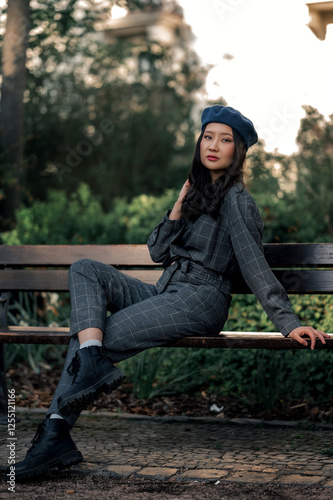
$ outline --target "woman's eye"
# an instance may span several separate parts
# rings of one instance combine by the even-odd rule
[[[211,136],[205,135],[204,138],[207,139],[211,139]]]

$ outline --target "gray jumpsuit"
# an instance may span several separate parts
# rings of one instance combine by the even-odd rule
[[[118,362],[149,348],[164,345],[169,341],[189,335],[217,334],[222,328],[227,318],[231,297],[232,275],[240,270],[245,280],[278,330],[285,335],[301,324],[291,308],[287,294],[270,269],[264,257],[262,243],[263,222],[256,204],[247,190],[237,183],[228,191],[217,220],[206,214],[202,215],[194,222],[171,220],[166,215],[147,239],[152,261],[169,263],[156,285],[147,284],[125,275],[111,266],[88,259],[77,261],[70,267],[69,280],[71,303],[70,333],[71,339],[64,368],[50,408],[49,413],[57,413],[57,398],[71,386],[71,378],[67,372],[67,368],[79,347],[77,332],[90,327],[98,327],[104,332],[103,345],[110,350],[112,362]],[[65,419],[72,426],[78,416],[74,414]],[[112,314],[107,317],[107,309]]]

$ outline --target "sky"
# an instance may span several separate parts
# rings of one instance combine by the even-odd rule
[[[307,25],[310,20],[306,3],[302,0],[178,0],[184,10],[185,21],[190,25],[196,38],[194,48],[201,58],[202,62],[214,65],[208,76],[206,85],[208,97],[218,103],[221,96],[226,100],[228,105],[233,106],[253,121],[260,137],[265,140],[265,149],[270,152],[275,149],[284,154],[290,154],[298,149],[295,142],[301,119],[306,114],[301,105],[310,105],[316,108],[326,117],[333,113],[333,24],[328,26],[326,39],[322,41],[318,40]]]

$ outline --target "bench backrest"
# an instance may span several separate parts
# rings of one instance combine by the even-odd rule
[[[149,283],[156,283],[162,271],[161,266],[152,262],[146,245],[33,245],[12,246],[2,245],[0,249],[0,292],[5,291],[23,290],[30,291],[68,291],[68,267],[77,260],[84,258],[91,258],[114,266],[130,275]],[[323,244],[268,244],[264,245],[266,259],[276,275],[283,285],[288,293],[306,294],[333,294],[333,244],[328,242]],[[250,293],[241,276],[235,277],[233,293]]]

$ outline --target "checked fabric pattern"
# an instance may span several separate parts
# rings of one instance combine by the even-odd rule
[[[204,268],[221,274],[224,279],[225,291],[229,292],[233,274],[240,270],[246,282],[261,304],[270,319],[279,331],[286,337],[295,328],[301,326],[301,322],[291,309],[289,299],[283,287],[273,274],[264,256],[262,243],[263,223],[258,207],[249,192],[239,182],[231,188],[226,196],[217,221],[207,215],[202,215],[194,222],[186,222],[182,219],[174,221],[165,216],[149,237],[148,244],[153,261],[160,262],[170,259],[184,258],[201,264]]]
[[[149,237],[148,245],[152,259],[156,262],[170,261],[175,263],[167,267],[156,285],[147,284],[123,274],[111,266],[88,259],[79,260],[70,267],[69,278],[71,305],[71,339],[63,371],[48,413],[57,413],[57,398],[71,387],[72,379],[66,370],[80,345],[76,335],[79,331],[89,327],[98,327],[104,332],[103,345],[109,349],[110,357],[115,363],[134,355],[145,349],[164,345],[168,342],[189,335],[215,334],[221,330],[227,318],[231,297],[232,275],[240,270],[245,280],[278,330],[284,335],[302,324],[291,309],[287,294],[270,269],[264,256],[262,242],[263,223],[258,209],[251,195],[238,183],[229,190],[216,221],[207,215],[202,215],[194,222],[187,222],[183,219],[174,221],[165,216]],[[71,426],[80,414],[73,414],[65,418]]]

